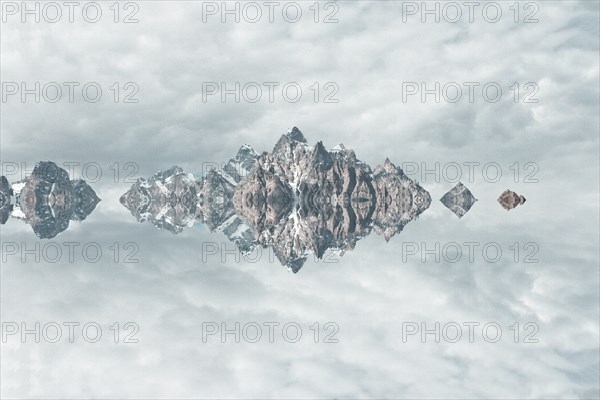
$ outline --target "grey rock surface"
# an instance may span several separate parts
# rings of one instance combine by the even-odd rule
[[[12,188],[5,176],[0,176],[0,224],[5,224],[12,211],[13,207],[11,203],[11,198],[13,194]]]
[[[445,194],[440,200],[444,205],[460,218],[461,218],[470,210],[473,205],[477,200],[467,187],[460,182],[456,186]]]

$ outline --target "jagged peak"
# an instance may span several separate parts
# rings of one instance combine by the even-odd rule
[[[383,164],[378,165],[375,169],[373,173],[374,175],[385,174],[383,173],[389,174],[396,173],[397,171],[396,166],[388,159],[390,158],[386,158]]]
[[[304,256],[293,259],[286,261],[285,262],[285,258],[279,260],[287,267],[289,271],[293,272],[295,274],[299,272],[299,271],[304,265],[307,259],[307,258],[306,254]]]
[[[158,171],[153,175],[158,176],[158,175],[162,176],[166,176],[170,175],[177,174],[184,172],[184,170],[180,167],[176,165],[173,165],[172,167],[164,171]]]
[[[324,146],[322,141],[320,141],[316,143],[314,147],[314,151],[316,154],[320,154],[326,157],[331,158],[331,155],[329,151]]]
[[[299,142],[303,143],[307,143],[306,139],[302,133],[297,127],[293,127],[287,131],[286,136],[290,139]]]
[[[332,164],[332,159],[331,155],[325,148],[322,141],[318,141],[314,148],[313,157],[314,162],[323,165],[324,167],[328,167]]]
[[[298,128],[294,127],[294,128],[288,130],[286,134],[283,134],[277,142],[273,149],[272,154],[275,155],[279,155],[284,154],[295,149],[299,145],[303,146],[307,146],[307,142],[303,134]]]
[[[258,154],[254,149],[254,148],[247,144],[243,144],[238,151],[238,155],[250,154],[253,155],[258,155]]]

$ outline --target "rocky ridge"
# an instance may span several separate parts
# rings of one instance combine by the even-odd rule
[[[322,142],[310,147],[300,130],[294,127],[280,138],[271,152],[259,155],[246,144],[221,170],[212,170],[203,178],[197,180],[176,166],[165,172],[159,172],[147,180],[140,178],[120,200],[139,221],[149,221],[158,228],[178,233],[195,220],[207,224],[212,231],[223,231],[244,253],[251,252],[257,245],[272,248],[280,263],[297,273],[310,253],[321,259],[327,250],[342,251],[353,249],[358,241],[373,230],[388,240],[395,235],[430,206],[431,198],[428,192],[405,175],[401,169],[387,160],[373,171],[370,166],[356,158],[355,152],[341,145],[327,151]]]

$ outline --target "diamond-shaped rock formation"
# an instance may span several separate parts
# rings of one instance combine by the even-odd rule
[[[462,218],[470,209],[477,200],[469,190],[469,189],[460,182],[456,186],[445,194],[440,200],[444,205],[460,218]]]
[[[158,172],[148,179],[141,178],[120,198],[120,202],[141,222],[148,221],[158,228],[167,230],[173,233],[180,233],[186,227],[193,225],[197,211],[197,199],[200,188],[192,174],[186,173],[179,167],[175,166],[163,172]]]
[[[401,168],[397,167],[387,159],[383,165],[376,168],[373,174],[373,185],[375,189],[376,207],[373,219],[373,223],[376,233],[384,235],[387,242],[393,236],[401,231],[407,223],[413,220],[430,206],[431,200],[429,193],[420,186],[405,175]]]
[[[70,181],[66,170],[62,169],[52,162],[38,162],[34,168],[33,173],[23,181],[13,184],[13,188],[19,188],[13,216],[24,219],[31,226],[38,237],[43,238],[52,238],[68,228],[70,220],[82,221],[93,211],[100,200],[92,188],[83,180]]]
[[[525,197],[507,189],[507,190],[502,193],[498,199],[498,201],[502,207],[508,211],[520,205],[525,203],[526,201]]]
[[[82,179],[80,179],[71,181],[75,192],[75,208],[70,220],[82,221],[92,212],[101,200],[96,194],[94,190]]]

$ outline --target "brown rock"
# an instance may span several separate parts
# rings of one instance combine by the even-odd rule
[[[507,189],[507,190],[502,193],[498,199],[498,201],[502,207],[508,211],[516,207],[521,204],[524,204],[526,200],[525,197]]]

